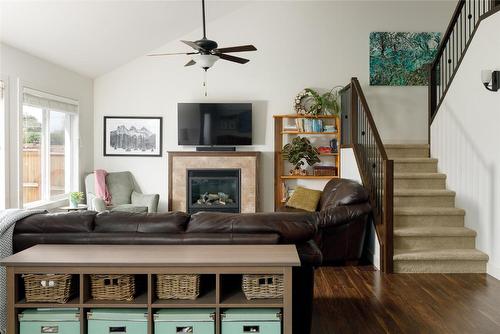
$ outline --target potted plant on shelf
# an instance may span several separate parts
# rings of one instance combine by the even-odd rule
[[[321,114],[329,115],[336,115],[340,114],[340,96],[339,92],[342,87],[337,85],[328,92],[321,94],[310,88],[306,88],[296,96],[294,107],[297,113],[306,115],[317,116]]]
[[[319,152],[317,150],[310,142],[307,138],[298,136],[298,137],[293,138],[292,142],[285,145],[282,150],[283,158],[290,162],[294,167],[294,169],[290,170],[290,175],[307,175],[307,171],[301,167],[305,164],[304,160],[311,166],[316,163],[320,162],[319,156]]]
[[[83,200],[84,196],[83,192],[71,192],[69,196],[69,206],[72,208],[78,208],[78,204]]]
[[[322,110],[324,114],[339,115],[341,110],[340,109],[340,95],[339,93],[342,88],[341,86],[337,86],[333,88],[328,92],[323,94],[319,97],[321,106],[322,106]]]

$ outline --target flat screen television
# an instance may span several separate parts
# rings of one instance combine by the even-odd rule
[[[227,146],[252,145],[252,103],[178,103],[178,145],[185,145],[210,146]]]

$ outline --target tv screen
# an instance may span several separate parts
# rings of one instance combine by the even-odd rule
[[[252,103],[178,103],[178,145],[227,145],[231,146],[248,145],[252,144]]]

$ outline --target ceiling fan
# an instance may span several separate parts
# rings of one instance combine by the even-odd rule
[[[190,55],[193,58],[184,66],[191,66],[197,64],[206,71],[210,68],[220,59],[243,64],[247,63],[250,60],[243,58],[225,54],[228,53],[252,51],[258,50],[252,45],[246,45],[222,48],[218,48],[218,43],[206,38],[205,9],[205,0],[202,0],[203,31],[203,38],[196,41],[189,41],[181,40],[181,41],[194,49],[194,52],[165,53],[159,54],[152,54],[148,56]]]

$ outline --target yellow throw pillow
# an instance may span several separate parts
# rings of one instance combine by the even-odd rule
[[[297,186],[289,199],[286,204],[286,206],[307,211],[314,212],[316,211],[320,198],[322,192],[318,190],[314,190],[298,186]]]

